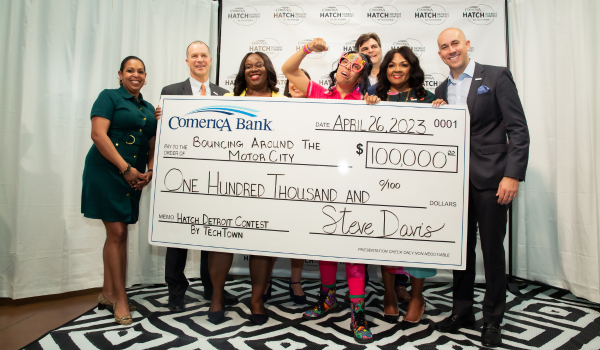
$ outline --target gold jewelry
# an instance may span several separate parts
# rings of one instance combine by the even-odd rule
[[[122,171],[119,171],[119,174],[124,175],[125,175],[130,171],[131,167],[132,166],[128,163],[127,162],[127,166],[126,170]]]
[[[407,93],[406,99],[405,102],[408,102],[408,100],[410,92],[412,89],[409,89]]]

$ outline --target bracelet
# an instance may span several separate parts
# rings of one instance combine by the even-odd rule
[[[128,174],[129,170],[130,172],[131,166],[128,162],[127,164],[127,169],[124,171],[119,171],[119,174],[124,175]]]
[[[153,169],[150,169],[146,172],[153,172]]]
[[[313,51],[309,48],[308,44],[305,44],[302,48],[303,50],[307,55],[311,53]]]

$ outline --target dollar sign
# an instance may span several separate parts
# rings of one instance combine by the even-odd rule
[[[362,143],[358,143],[360,144],[357,144],[357,149],[359,149],[355,152],[359,155],[362,155],[363,151],[362,146],[363,148],[363,144]]]

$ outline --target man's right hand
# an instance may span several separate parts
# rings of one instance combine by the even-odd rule
[[[432,102],[432,107],[436,108],[440,106],[441,105],[443,105],[448,104],[442,99],[436,99],[436,100]]]
[[[161,118],[162,112],[162,110],[160,106],[156,108],[155,111],[154,116],[155,114],[155,118],[157,121]]]

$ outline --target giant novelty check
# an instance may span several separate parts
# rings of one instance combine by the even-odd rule
[[[157,132],[153,183],[151,196],[149,242],[154,245],[244,254],[389,265],[455,269],[465,269],[469,166],[469,116],[466,107],[431,108],[429,104],[383,102],[371,107],[359,101],[265,98],[163,96],[161,103],[163,113]]]

